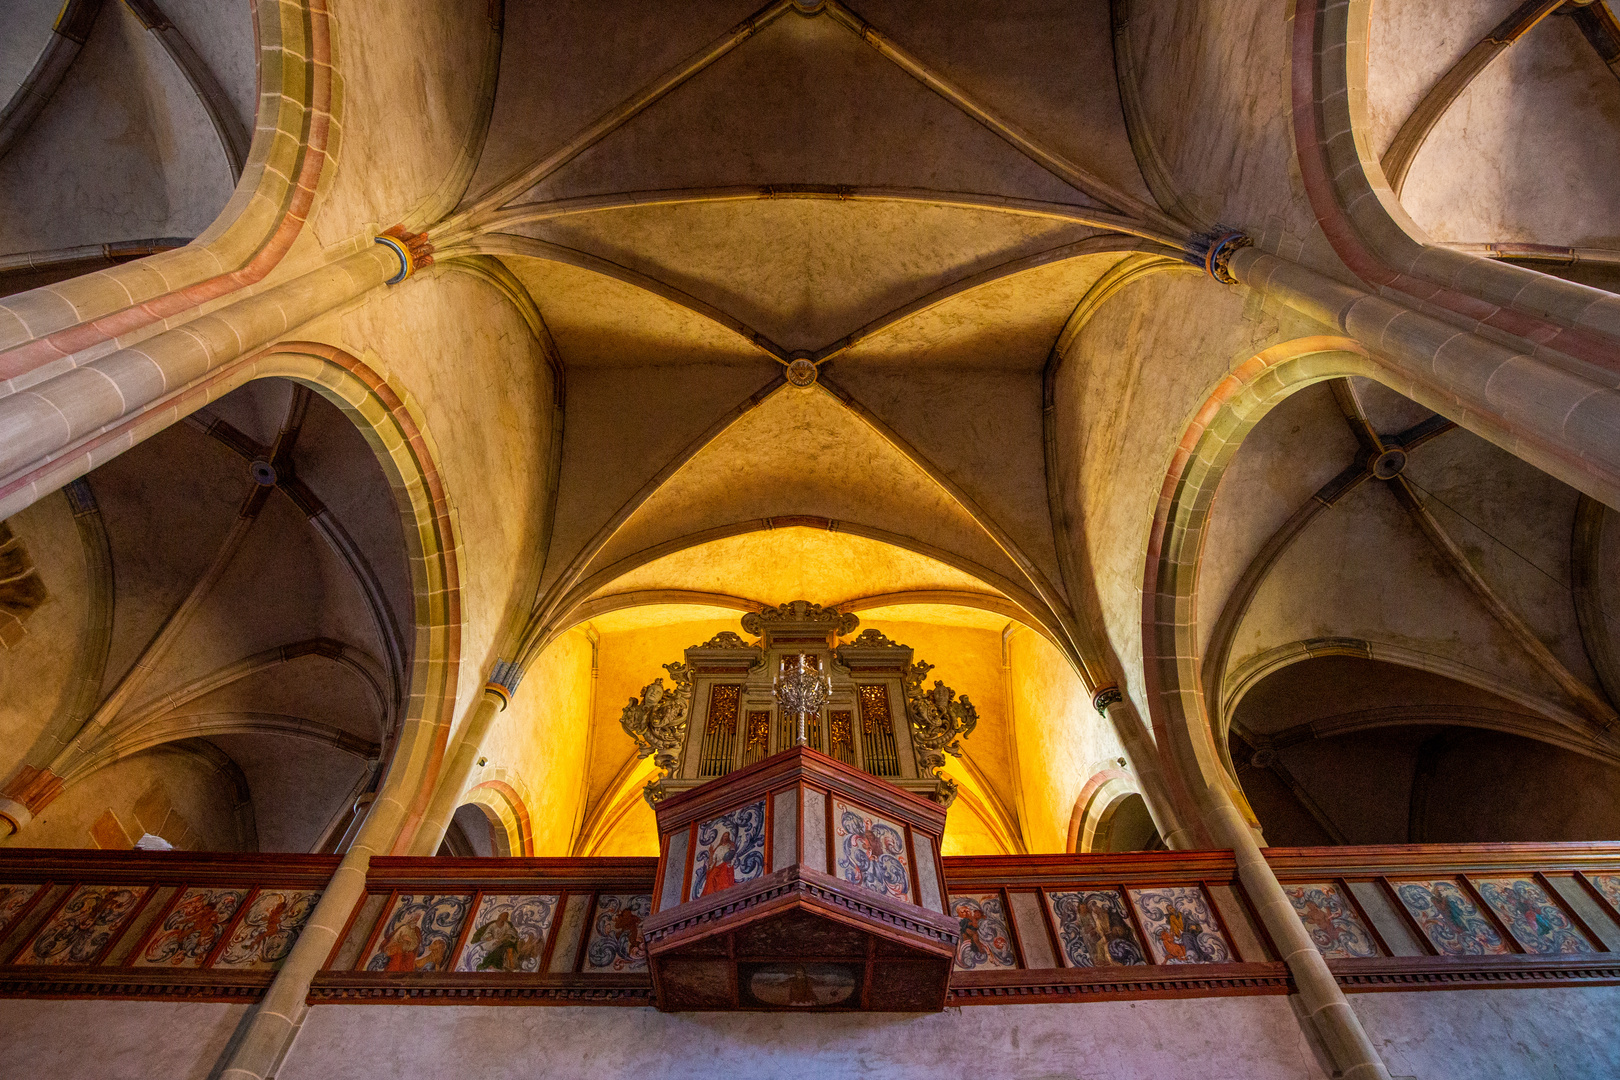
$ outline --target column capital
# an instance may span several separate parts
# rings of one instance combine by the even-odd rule
[[[484,688],[486,692],[494,695],[500,700],[502,711],[509,705],[523,676],[523,671],[515,662],[506,660],[497,660],[493,668]]]
[[[395,225],[375,238],[375,243],[386,246],[393,250],[400,260],[401,266],[399,273],[388,279],[386,283],[392,285],[403,281],[419,269],[433,263],[433,246],[425,234],[408,232],[402,225]]]
[[[1199,237],[1195,244],[1201,241],[1207,242],[1208,246],[1204,253],[1204,267],[1213,279],[1224,284],[1236,284],[1237,280],[1230,270],[1230,259],[1239,248],[1253,246],[1253,240],[1240,230],[1230,230],[1207,237]]]
[[[1105,686],[1098,688],[1094,696],[1092,704],[1100,714],[1106,715],[1107,710],[1110,705],[1124,701],[1122,692],[1117,684],[1110,684]]]

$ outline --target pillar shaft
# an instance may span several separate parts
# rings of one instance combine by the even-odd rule
[[[438,850],[466,786],[482,744],[495,718],[505,708],[506,700],[501,693],[486,686],[481,698],[459,736],[454,750],[440,775],[431,800],[411,845],[410,855],[432,855]]]
[[[1620,398],[1620,376],[1603,368],[1560,359],[1527,343],[1522,350],[1511,348],[1391,301],[1339,283],[1302,266],[1247,246],[1231,254],[1229,268],[1234,279],[1364,343],[1389,373],[1391,387],[1609,506],[1620,506]]]
[[[92,359],[68,358],[10,381],[0,407],[0,520],[10,516],[206,402],[200,395],[181,402],[183,392],[216,370],[276,340],[303,323],[345,305],[401,274],[401,259],[393,247],[377,244],[138,343]]]
[[[1196,839],[1182,822],[1161,766],[1158,750],[1134,711],[1116,689],[1110,696],[1106,689],[1098,694],[1097,700],[1102,701],[1104,714],[1112,724],[1125,750],[1128,761],[1139,783],[1150,814],[1162,840],[1172,851],[1198,847]]]

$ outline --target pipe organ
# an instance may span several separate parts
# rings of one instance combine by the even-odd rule
[[[913,651],[871,628],[851,638],[860,621],[855,615],[802,600],[745,614],[740,624],[753,642],[730,630],[685,650],[683,661],[664,665],[675,685],[657,679],[627,705],[620,720],[644,756],[652,755],[661,772],[644,792],[650,803],[705,783],[791,748],[797,741],[798,718],[779,703],[772,688],[775,675],[804,655],[810,667],[831,677],[831,692],[826,706],[806,717],[807,746],[840,762],[948,806],[955,796],[955,783],[938,774],[947,754],[961,755],[960,739],[970,735],[978,718],[971,702],[936,680],[931,690],[921,686],[932,665],[914,660]]]

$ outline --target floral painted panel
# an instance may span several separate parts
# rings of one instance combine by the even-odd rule
[[[1381,955],[1375,940],[1363,924],[1355,909],[1337,884],[1324,882],[1288,885],[1282,887],[1318,949],[1325,958],[1371,958]]]
[[[992,893],[954,896],[950,897],[950,911],[960,920],[960,936],[956,959],[956,968],[965,970],[1007,968],[1016,968],[1018,964],[1009,929],[1009,923],[1000,895]]]
[[[400,894],[395,900],[364,969],[375,972],[443,971],[449,969],[451,951],[470,907],[470,895],[440,894]]]
[[[1453,879],[1399,882],[1394,886],[1397,896],[1421,927],[1439,954],[1449,956],[1505,954],[1510,951],[1488,919]]]
[[[1201,887],[1195,886],[1167,886],[1158,888],[1129,890],[1155,962],[1161,964],[1226,963],[1235,960]]]
[[[560,897],[556,895],[521,895],[485,894],[481,899],[468,937],[456,967],[457,971],[537,972]]]
[[[134,961],[135,966],[200,967],[218,942],[246,895],[246,889],[210,889],[186,888],[157,931]]]
[[[1590,953],[1594,951],[1588,941],[1573,925],[1565,913],[1551,900],[1538,882],[1528,877],[1475,880],[1479,893],[1526,952],[1538,954]]]
[[[212,967],[248,970],[269,970],[278,967],[291,950],[322,894],[320,890],[308,890],[267,888],[260,891],[252,900]]]
[[[1146,965],[1148,961],[1130,920],[1122,895],[1115,889],[1046,893],[1066,961],[1076,967],[1127,965]]]
[[[91,963],[135,911],[148,890],[145,886],[81,885],[73,891],[68,900],[44,925],[15,962],[24,965],[71,965]]]
[[[835,797],[832,801],[832,813],[835,833],[838,876],[844,880],[897,899],[910,900],[910,872],[903,827]]]
[[[11,885],[0,885],[0,933],[4,933],[12,921],[19,916],[42,887],[38,884],[15,884]]]
[[[1588,875],[1588,879],[1613,909],[1620,913],[1620,875]]]
[[[646,950],[641,931],[642,922],[651,912],[651,895],[621,895],[607,894],[598,896],[595,916],[592,923],[583,969],[588,972],[622,972],[647,970]]]
[[[694,853],[690,899],[706,896],[759,877],[763,873],[765,860],[764,838],[765,804],[764,799],[699,823],[697,831],[697,845]]]

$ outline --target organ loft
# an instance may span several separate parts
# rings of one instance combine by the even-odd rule
[[[0,1078],[319,1078],[1044,1077],[1368,1080],[1620,1076],[1620,103],[1620,4],[1613,0],[719,0],[673,5],[630,0],[6,0],[0,14]]]

